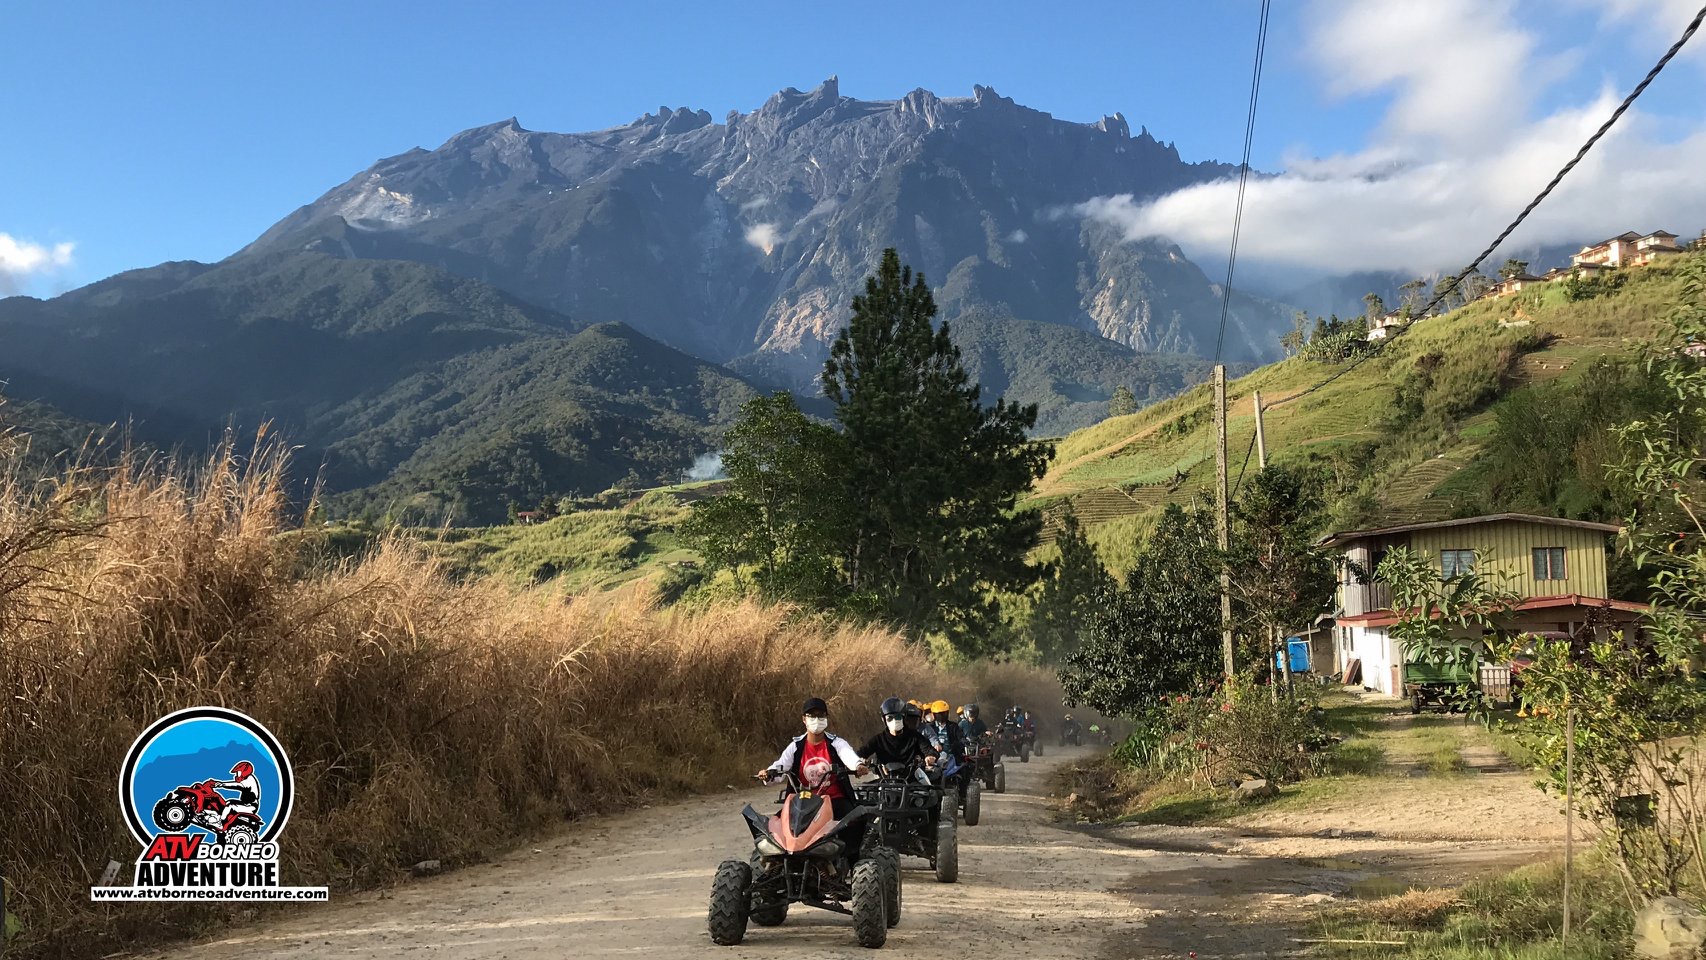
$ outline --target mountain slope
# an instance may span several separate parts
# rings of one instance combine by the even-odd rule
[[[1679,270],[1706,257],[1699,253],[1628,271],[1624,288],[1596,299],[1569,303],[1559,283],[1511,297],[1483,299],[1448,315],[1424,320],[1373,357],[1314,393],[1304,393],[1341,367],[1294,358],[1263,367],[1228,384],[1230,469],[1233,479],[1254,470],[1252,393],[1261,391],[1271,460],[1309,467],[1322,478],[1331,500],[1332,522],[1344,528],[1378,522],[1444,518],[1502,509],[1540,509],[1590,513],[1605,509],[1602,504],[1533,503],[1520,491],[1487,482],[1491,466],[1484,455],[1498,418],[1512,404],[1533,397],[1544,405],[1585,387],[1598,359],[1631,356],[1654,331],[1681,289]],[[1069,502],[1116,565],[1129,562],[1136,537],[1164,505],[1211,493],[1214,475],[1211,392],[1205,384],[1129,417],[1114,418],[1065,438],[1027,506],[1055,514]]]
[[[178,264],[124,274],[46,302],[21,297],[0,301],[0,375],[11,398],[45,400],[70,415],[100,422],[135,421],[136,436],[165,445],[204,443],[230,423],[243,430],[273,420],[311,465],[323,456],[334,501],[352,507],[410,505],[465,520],[501,519],[507,501],[531,503],[544,496],[594,492],[634,471],[649,481],[668,478],[715,442],[715,430],[754,389],[730,373],[613,324],[589,328],[481,283],[413,262],[352,260],[301,251],[246,258],[214,266]],[[366,496],[349,492],[389,480],[390,486]]]
[[[622,127],[578,135],[528,131],[512,120],[462,132],[434,151],[418,149],[380,162],[277,223],[239,256],[304,248],[344,257],[413,259],[486,281],[531,301],[588,321],[620,320],[663,342],[712,360],[783,372],[798,385],[816,375],[828,341],[845,320],[850,299],[887,245],[949,292],[941,300],[948,320],[973,306],[1094,332],[1137,350],[1201,353],[1211,349],[1220,316],[1219,287],[1164,241],[1127,242],[1113,229],[1073,214],[1074,205],[1104,194],[1147,197],[1234,173],[1228,164],[1187,163],[1144,130],[1134,138],[1118,113],[1095,124],[1067,123],[976,86],[970,98],[942,98],[920,89],[895,102],[843,98],[833,78],[809,93],[784,89],[755,111],[716,123],[703,111],[661,109]],[[1227,354],[1236,359],[1269,359],[1290,312],[1262,299],[1235,297]]]
[[[1129,387],[1141,405],[1161,400],[1209,377],[1211,363],[1190,355],[1140,353],[1090,332],[1013,318],[978,308],[960,314],[949,326],[952,338],[961,351],[967,370],[983,387],[985,397],[1001,396],[1040,405],[1035,435],[1056,436],[1097,423],[1107,417],[1109,400],[1117,386]]]
[[[647,482],[675,479],[694,456],[717,448],[721,429],[756,392],[744,382],[616,324],[604,324],[563,339],[536,340],[456,359],[333,411],[342,435],[327,448],[328,471],[364,488],[333,500],[346,513],[371,508],[402,516],[500,521],[506,502],[531,507],[546,497],[600,491],[632,474]]]

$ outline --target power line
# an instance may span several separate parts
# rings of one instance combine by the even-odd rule
[[[1233,487],[1232,495],[1232,499],[1236,499],[1237,494],[1241,486],[1242,481],[1251,456],[1255,448],[1256,436],[1253,430],[1251,438],[1242,462],[1240,468],[1237,479]]]
[[[1553,191],[1599,141],[1617,122],[1698,30],[1706,19],[1706,7],[1701,7],[1679,37],[1603,123],[1544,187],[1473,261],[1459,273],[1452,277],[1443,289],[1437,289],[1432,299],[1417,312],[1406,311],[1407,321],[1427,316],[1434,308],[1461,285]],[[1345,375],[1407,332],[1413,324],[1408,322],[1402,326],[1397,327],[1376,347],[1361,355],[1343,368],[1303,391],[1268,405],[1271,409],[1316,392]]]
[[[1265,40],[1269,17],[1269,0],[1262,0],[1243,144],[1243,151],[1240,165],[1234,218],[1223,295],[1222,310],[1216,340],[1215,363],[1220,361],[1228,319],[1243,207],[1250,167],[1254,126],[1257,113],[1261,75],[1265,51]]]

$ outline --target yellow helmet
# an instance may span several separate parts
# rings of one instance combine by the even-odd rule
[[[941,715],[946,714],[949,709],[949,705],[945,700],[939,699],[930,704],[930,710],[934,713]]]

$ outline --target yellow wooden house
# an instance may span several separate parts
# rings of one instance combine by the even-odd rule
[[[1391,588],[1373,575],[1388,551],[1400,545],[1432,561],[1443,580],[1473,569],[1521,598],[1500,626],[1507,630],[1541,634],[1572,634],[1590,620],[1633,621],[1645,609],[1644,605],[1608,598],[1608,562],[1612,539],[1621,529],[1616,525],[1522,514],[1509,513],[1341,532],[1322,538],[1321,545],[1342,552],[1333,631],[1336,670],[1358,670],[1364,687],[1399,696],[1403,655],[1388,629],[1399,619],[1392,609]]]

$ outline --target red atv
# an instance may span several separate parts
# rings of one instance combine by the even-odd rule
[[[785,923],[791,905],[798,904],[850,916],[857,941],[862,947],[877,948],[886,942],[888,929],[900,922],[902,890],[897,852],[877,846],[865,857],[853,846],[854,828],[864,825],[874,831],[878,807],[860,804],[841,820],[834,819],[832,802],[789,775],[780,800],[782,809],[774,815],[762,813],[749,804],[741,811],[755,840],[751,860],[725,860],[718,867],[713,881],[708,916],[710,939],[717,945],[736,945],[744,941],[749,921],[771,928]]]
[[[192,826],[201,827],[214,834],[217,844],[251,844],[258,843],[263,822],[256,814],[245,811],[238,813],[230,825],[226,827],[228,799],[218,792],[216,780],[210,779],[202,782],[176,788],[155,804],[152,814],[153,823],[163,831],[175,833],[182,832]]]

